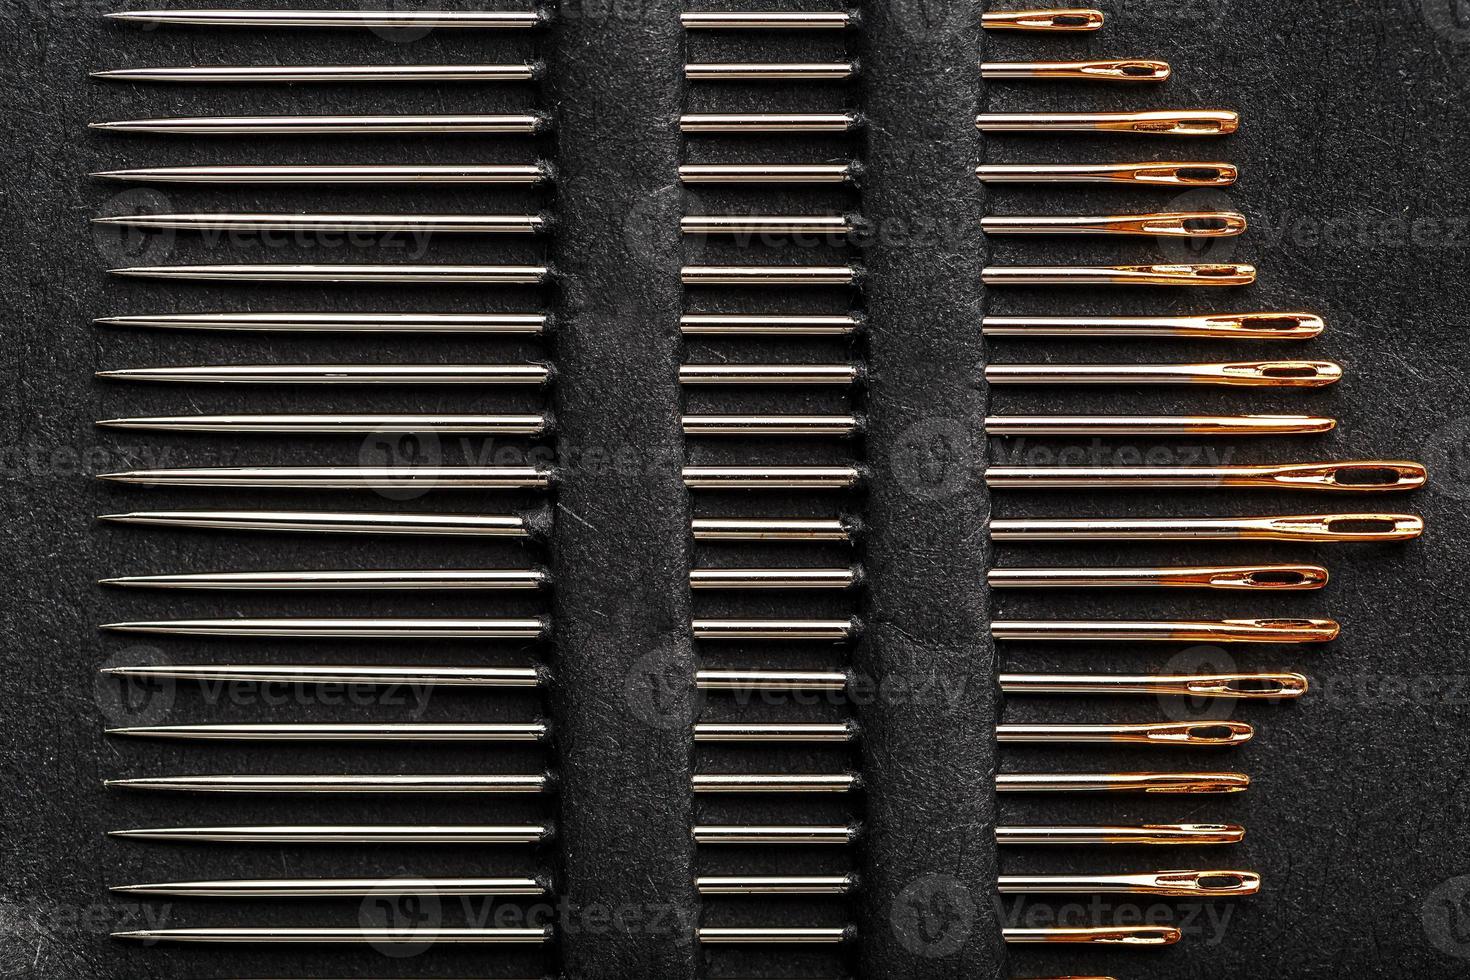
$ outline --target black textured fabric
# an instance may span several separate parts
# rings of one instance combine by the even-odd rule
[[[981,93],[971,60],[979,47],[979,14],[965,5],[868,4],[859,36],[864,124],[863,209],[871,237],[864,251],[869,485],[864,514],[864,633],[854,663],[878,693],[858,706],[867,799],[859,960],[862,976],[997,977],[1010,975],[994,905],[994,732],[997,699],[982,582],[989,555],[982,475],[984,439],[974,421],[983,416],[980,271],[984,263],[981,195],[975,172],[980,141],[972,123]]]
[[[694,955],[689,723],[694,713],[688,577],[688,505],[680,474],[681,442],[677,383],[680,303],[677,175],[681,74],[677,2],[636,5],[568,5],[548,36],[548,87],[558,133],[559,191],[553,257],[562,292],[558,315],[556,411],[562,435],[555,521],[556,720],[560,737],[561,823],[564,835],[562,888],[567,908],[560,943],[567,975],[588,978],[693,977]]]

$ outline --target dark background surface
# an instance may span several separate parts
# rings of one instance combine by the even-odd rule
[[[416,446],[382,440],[164,437],[95,433],[96,418],[225,410],[535,410],[545,395],[512,391],[171,388],[94,383],[91,371],[122,366],[270,361],[490,361],[553,356],[562,344],[466,338],[220,336],[93,330],[94,315],[217,309],[536,309],[543,297],[528,289],[151,286],[105,280],[113,265],[208,261],[408,261],[403,251],[210,246],[194,236],[126,241],[86,228],[94,214],[168,210],[517,211],[570,206],[570,200],[491,188],[363,190],[343,188],[135,189],[84,180],[96,168],[210,162],[527,161],[558,147],[517,137],[271,140],[98,136],[85,122],[148,115],[291,111],[559,111],[536,86],[137,87],[86,82],[89,69],[150,64],[508,61],[543,55],[552,35],[386,37],[365,33],[113,29],[95,17],[110,5],[15,3],[6,5],[6,512],[8,677],[0,975],[48,977],[529,976],[558,969],[561,954],[442,947],[406,961],[363,950],[143,949],[112,944],[105,933],[166,911],[107,899],[108,884],[211,877],[518,873],[604,852],[685,862],[685,841],[658,842],[641,822],[544,849],[179,847],[106,841],[105,829],[180,823],[306,821],[511,822],[552,817],[552,800],[287,800],[129,795],[101,790],[104,777],[183,772],[540,771],[556,754],[495,748],[188,747],[105,740],[103,726],[151,721],[521,719],[574,704],[492,692],[362,704],[209,704],[192,688],[126,704],[92,669],[150,659],[461,663],[554,661],[555,649],[463,644],[132,643],[99,636],[97,623],[188,615],[496,615],[550,608],[538,598],[124,595],[92,586],[100,575],[212,569],[561,566],[549,549],[473,542],[207,534],[101,528],[94,515],[128,509],[217,506],[502,512],[534,498],[247,495],[102,488],[88,474],[126,467],[231,463],[476,461],[515,440]],[[1340,360],[1348,377],[1327,392],[982,390],[991,412],[1299,411],[1338,417],[1338,430],[1315,438],[1162,443],[1176,463],[1205,451],[1240,462],[1383,456],[1425,459],[1432,485],[1409,500],[1205,491],[1183,495],[998,492],[975,516],[1249,514],[1398,509],[1425,514],[1428,534],[1409,546],[997,547],[998,564],[1322,560],[1334,573],[1327,591],[1294,595],[988,595],[994,617],[1332,615],[1344,636],[1326,648],[1231,650],[1241,668],[1302,668],[1316,684],[1300,703],[1237,708],[1259,734],[1233,754],[1006,748],[1002,770],[1232,769],[1251,773],[1254,787],[1236,798],[1003,798],[1000,822],[1240,821],[1246,843],[1221,851],[1005,850],[1000,871],[1245,867],[1265,875],[1263,893],[1243,902],[1161,906],[1188,923],[1185,943],[1160,952],[1011,949],[1010,974],[1102,973],[1138,977],[1463,976],[1470,958],[1465,810],[1463,504],[1470,497],[1464,369],[1470,201],[1462,182],[1470,24],[1438,0],[1403,0],[1369,10],[1327,3],[1129,1],[1109,5],[1106,30],[1087,38],[985,37],[988,60],[1139,54],[1172,61],[1176,77],[1162,89],[978,82],[958,65],[935,65],[936,79],[865,79],[918,93],[944,81],[993,110],[1227,106],[1242,111],[1243,131],[1223,141],[997,135],[977,143],[989,161],[1221,158],[1242,165],[1240,184],[1208,199],[1159,191],[992,188],[983,195],[990,213],[1079,213],[1233,205],[1251,218],[1252,231],[1204,254],[1258,264],[1259,284],[1233,291],[979,290],[969,298],[995,314],[1310,309],[1327,317],[1328,332],[1308,345],[995,340],[989,361],[1172,360],[1307,356]],[[862,206],[852,191],[680,193],[672,176],[626,224],[628,287],[670,291],[660,229],[685,212],[819,213]],[[1021,670],[1130,670],[1228,664],[1217,651],[989,643],[978,637],[944,654]],[[707,924],[860,924],[866,933],[901,925],[860,904],[705,899]],[[356,924],[357,903],[176,902],[166,924]],[[692,804],[699,821],[884,820],[873,795],[850,800],[713,799]],[[994,263],[1183,260],[1158,242],[991,241]],[[859,87],[687,86],[689,109],[856,106]],[[723,949],[706,954],[709,976],[834,976],[857,965],[830,951]],[[690,37],[689,60],[838,58],[854,37]],[[862,140],[689,138],[686,160],[846,159]],[[864,455],[862,443],[690,440],[690,461],[838,462]],[[696,771],[834,771],[858,764],[850,751],[716,749],[694,753]],[[873,515],[861,496],[698,495],[695,514]],[[1005,720],[1151,720],[1179,708],[1151,702],[1024,698],[1003,705]],[[839,360],[864,349],[843,341],[687,341],[685,360]],[[861,867],[863,854],[703,849],[694,866],[705,874]],[[705,289],[687,297],[689,310],[842,312],[862,300],[839,290],[753,295]],[[695,615],[847,615],[857,598],[704,595],[694,597]],[[842,392],[693,392],[689,410],[841,411]],[[707,665],[842,665],[846,649],[718,646],[692,651]],[[697,548],[695,564],[839,564],[863,557],[843,548]],[[973,25],[964,3],[914,4],[912,45],[946,50]],[[907,188],[936,215],[973,208],[976,186],[958,173],[909,175]],[[546,246],[439,238],[425,261],[532,261]],[[965,419],[970,395],[917,389],[906,402],[882,385],[890,418]],[[712,696],[706,718],[843,718],[851,706],[734,705]],[[622,76],[601,79],[609,128],[671,109],[639,101]],[[957,865],[919,847],[912,867],[886,871],[929,897]],[[608,936],[604,975],[666,942],[654,928]],[[606,30],[666,34],[671,10],[629,4]],[[668,868],[649,875],[651,904],[693,917],[697,900],[669,888]],[[1152,902],[1067,905],[1088,922],[1150,913]],[[921,727],[865,751],[935,758]],[[976,582],[925,583],[935,611],[973,598]],[[939,954],[921,968],[903,944],[903,975],[955,976],[957,959]],[[607,697],[623,693],[632,650],[608,653]],[[828,251],[771,247],[770,261],[827,261]],[[909,330],[932,328],[932,297],[915,293]],[[615,737],[602,732],[612,766],[644,779]],[[738,248],[689,243],[685,255],[737,262]],[[665,571],[686,544],[628,558]],[[944,929],[990,930],[991,919],[950,914]],[[678,818],[692,803],[676,795],[651,803]],[[670,444],[640,448],[660,466],[681,452]],[[687,664],[691,649],[675,636],[666,663]],[[650,344],[670,345],[672,322],[650,326]],[[983,780],[988,746],[962,776]],[[581,445],[615,445],[615,437],[582,432]],[[1016,441],[994,440],[990,458],[1010,456]],[[637,497],[623,501],[629,523],[643,519]],[[931,354],[916,342],[907,377]],[[988,901],[961,876],[961,899]],[[606,227],[572,244],[608,243]]]

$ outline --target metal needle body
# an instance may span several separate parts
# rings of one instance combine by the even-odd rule
[[[261,415],[236,414],[124,418],[101,420],[95,424],[103,428],[159,432],[341,435],[387,433],[488,434],[542,435],[548,430],[547,416],[538,414],[516,415],[388,415],[298,414]]]
[[[999,688],[1006,693],[1175,696],[1197,698],[1256,699],[1297,698],[1306,693],[1309,681],[1304,675],[1292,673],[1164,674],[1129,675],[1125,674],[1037,674],[1003,673],[998,676]]]
[[[511,515],[455,514],[376,512],[277,511],[263,510],[240,511],[221,510],[196,511],[145,511],[100,515],[99,520],[110,523],[154,527],[178,527],[202,530],[259,531],[297,533],[364,534],[470,537],[504,537],[524,539],[532,535],[526,517]]]
[[[96,372],[96,377],[107,380],[158,383],[282,384],[448,385],[463,384],[488,385],[545,385],[551,378],[551,368],[542,364],[262,364],[258,365],[210,365],[179,367],[156,367]]]
[[[1251,780],[1246,775],[1226,772],[1206,773],[1180,773],[1135,772],[1131,773],[1000,773],[995,776],[997,792],[1137,792],[1149,794],[1209,794],[1242,792],[1248,788]]]
[[[257,9],[227,8],[223,9],[169,9],[122,11],[103,14],[109,20],[147,25],[173,25],[203,27],[235,26],[240,27],[286,27],[421,29],[527,29],[537,27],[543,22],[543,15],[533,10],[431,10],[354,9],[324,10]]]
[[[1159,212],[1143,214],[1079,215],[988,215],[981,219],[982,230],[989,235],[1075,235],[1138,236],[1199,239],[1238,236],[1247,230],[1247,219],[1237,212],[1221,211],[1193,211],[1189,212]]]
[[[550,781],[545,775],[439,775],[435,774],[395,775],[284,775],[232,774],[136,778],[107,780],[104,785],[110,788],[177,792],[253,794],[435,795],[540,793],[549,789]]]
[[[541,639],[547,634],[547,623],[541,619],[489,618],[242,618],[145,621],[104,624],[101,629],[113,632],[161,635],[272,638],[330,638],[433,639],[456,638],[494,639]]]
[[[1214,845],[1239,843],[1244,837],[1244,829],[1234,824],[1152,824],[1132,826],[1043,825],[1027,826],[1000,826],[996,828],[996,843],[1002,846],[1027,845]]]
[[[501,742],[542,741],[549,735],[549,726],[543,722],[526,723],[475,723],[271,724],[163,725],[108,729],[110,735],[182,741],[342,742],[365,743],[388,742]]]
[[[225,572],[189,574],[132,576],[101,579],[98,584],[121,587],[174,590],[283,591],[359,591],[516,590],[545,588],[551,582],[548,573],[538,569],[465,569],[431,570],[402,569],[398,570],[368,570]]]
[[[1200,467],[1178,466],[1065,467],[991,466],[985,472],[986,484],[993,488],[1158,487],[1221,488],[1262,488],[1345,492],[1381,492],[1413,490],[1422,487],[1428,477],[1423,465],[1406,461],[1362,460],[1356,461],[1268,465],[1243,465]]]
[[[545,332],[546,314],[488,313],[332,313],[299,311],[295,312],[227,312],[112,316],[94,319],[96,325],[132,328],[227,332],[456,334],[463,333],[516,334],[536,335]]]
[[[1155,59],[1129,58],[1101,58],[1075,61],[988,62],[980,63],[981,77],[988,80],[1075,80],[1137,82],[1164,82],[1171,76],[1171,66],[1166,62]]]
[[[1238,168],[1233,164],[1220,162],[1170,161],[1135,162],[1069,164],[1061,163],[983,164],[976,168],[977,177],[984,183],[1090,184],[1095,183],[1115,183],[1167,187],[1230,186],[1238,177]]]
[[[544,233],[548,227],[547,218],[534,214],[302,214],[279,213],[218,213],[135,214],[93,218],[93,224],[155,230],[218,231],[241,233],[285,231],[347,233],[470,234],[532,235]]]
[[[1001,894],[1137,894],[1176,897],[1236,897],[1256,894],[1260,888],[1260,875],[1246,871],[1203,871],[1183,870],[1121,875],[1082,875],[1060,874],[1038,875],[999,875],[998,889]]]
[[[132,485],[243,488],[308,489],[348,489],[371,490],[416,487],[428,489],[478,490],[545,489],[551,485],[551,472],[528,467],[216,467],[145,470],[98,474],[99,480]]]
[[[994,385],[1211,385],[1241,387],[1316,388],[1336,383],[1342,376],[1342,367],[1329,361],[1276,360],[1272,361],[1160,364],[1139,363],[1125,364],[987,364],[984,370],[985,380]]]
[[[681,182],[688,184],[843,184],[852,181],[858,171],[851,163],[801,163],[779,164],[717,163],[713,164],[681,164],[679,170]]]
[[[528,114],[312,115],[210,116],[136,119],[90,123],[89,128],[106,132],[162,135],[295,135],[426,134],[535,135],[547,127],[541,115]]]
[[[540,285],[547,281],[550,271],[544,266],[520,265],[439,265],[396,263],[374,264],[295,264],[252,263],[236,264],[176,265],[109,269],[112,275],[128,278],[226,282],[419,284],[452,284]]]
[[[1184,287],[1228,287],[1248,285],[1256,280],[1255,266],[1243,263],[1154,263],[1150,264],[1095,266],[990,266],[982,269],[981,278],[984,285],[1086,285]]]
[[[1044,132],[1049,133],[1094,132],[1180,136],[1218,136],[1233,133],[1239,128],[1239,118],[1237,112],[1226,110],[1156,110],[1132,112],[1092,112],[982,113],[976,117],[976,128],[984,132]]]
[[[541,686],[543,673],[535,667],[473,667],[439,666],[389,667],[369,665],[209,664],[190,665],[176,664],[165,666],[145,665],[102,668],[103,675],[149,681],[174,680],[252,684],[337,685],[353,687],[440,687],[527,688]]]
[[[548,943],[553,935],[551,926],[529,928],[507,927],[475,928],[424,927],[416,926],[411,928],[243,927],[169,928],[112,932],[112,938],[146,943],[284,945],[370,945],[375,948],[398,945],[414,948],[433,945],[536,944]]]
[[[982,318],[982,331],[986,336],[1095,338],[1100,337],[1163,337],[1241,339],[1308,339],[1318,336],[1326,326],[1323,319],[1315,314],[1296,312],[1248,312],[1159,317],[1137,316],[989,316]]]
[[[273,844],[500,844],[539,844],[550,837],[551,829],[544,825],[415,825],[262,825],[142,828],[108,832],[110,836],[124,839],[192,843]]]
[[[1294,591],[1319,589],[1327,585],[1328,569],[1317,565],[1269,564],[1265,565],[1138,567],[993,567],[988,571],[987,582],[993,588],[1161,588],[1227,590]]]
[[[1318,433],[1331,430],[1337,423],[1331,418],[1296,415],[1252,415],[1143,416],[1084,415],[1040,416],[988,416],[985,421],[985,434],[995,436],[1046,435],[1178,435],[1221,436],[1272,435]]]
[[[537,185],[551,179],[547,167],[540,164],[422,164],[305,164],[301,165],[201,165],[141,168],[96,172],[89,176],[102,179],[135,183],[257,185],[330,184],[396,185],[401,184],[482,184]]]
[[[1380,542],[1410,540],[1423,533],[1423,520],[1416,515],[1380,513],[1362,513],[1266,516],[1262,517],[1066,518],[993,519],[990,524],[991,538],[998,541],[1138,541],[1183,540],[1189,541],[1262,540],[1305,542]]]
[[[307,83],[370,82],[529,81],[536,77],[536,66],[532,64],[444,64],[440,65],[303,65],[159,67],[120,69],[92,72],[91,77],[105,81],[180,83]]]
[[[546,883],[531,877],[481,878],[427,878],[390,877],[354,879],[256,879],[183,881],[117,886],[110,888],[113,893],[190,898],[316,898],[427,895],[454,896],[536,896],[548,894]]]
[[[993,620],[991,626],[992,638],[999,640],[1105,641],[1178,641],[1208,643],[1321,643],[1337,639],[1340,625],[1329,619],[1279,619],[1238,619],[1179,621],[1081,620]]]

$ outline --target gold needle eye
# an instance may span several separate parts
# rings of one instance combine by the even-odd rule
[[[1024,9],[1008,11],[987,11],[982,14],[982,28],[990,30],[1066,32],[1099,30],[1104,24],[1104,15],[1102,11],[1090,8],[1060,8],[1056,9]]]

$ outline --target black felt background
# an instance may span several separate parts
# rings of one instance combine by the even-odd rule
[[[1349,376],[1324,393],[993,390],[991,412],[1300,410],[1337,416],[1339,430],[1313,439],[1164,444],[1176,455],[1229,451],[1235,461],[1371,456],[1425,458],[1434,482],[1411,500],[1234,493],[1108,495],[996,493],[994,514],[1300,513],[1380,507],[1425,513],[1430,533],[1403,547],[996,548],[1002,564],[1320,558],[1335,575],[1328,591],[1298,597],[990,595],[992,614],[1005,617],[1327,614],[1343,621],[1344,637],[1324,650],[1244,649],[1230,654],[1240,666],[1304,666],[1317,686],[1300,704],[1238,709],[1260,731],[1234,755],[1006,748],[1002,769],[1219,768],[1251,772],[1255,786],[1237,799],[1002,799],[1001,822],[1238,820],[1250,829],[1245,845],[1217,852],[1006,850],[1001,871],[1250,866],[1266,875],[1262,895],[1196,918],[1184,943],[1168,951],[1011,950],[1016,976],[1093,972],[1132,976],[1462,976],[1469,949],[1441,904],[1464,873],[1463,591],[1457,579],[1464,538],[1466,192],[1458,179],[1466,121],[1463,80],[1470,33],[1447,2],[1406,0],[1369,10],[1325,3],[1127,1],[1108,5],[1108,29],[1085,39],[986,36],[991,60],[1095,54],[1157,55],[1174,63],[1177,77],[1162,89],[998,83],[984,89],[989,109],[1216,106],[1242,110],[1243,132],[1223,141],[997,136],[983,142],[989,161],[1192,157],[1238,161],[1244,174],[1227,199],[1254,223],[1230,254],[1262,268],[1256,287],[1204,293],[988,290],[991,313],[1306,308],[1325,314],[1329,332],[1308,346],[993,341],[989,360],[1199,359],[1307,354],[1341,360]],[[304,810],[285,801],[170,799],[103,792],[105,776],[194,771],[539,771],[551,757],[496,749],[197,749],[106,741],[100,727],[154,717],[157,701],[125,709],[91,669],[150,657],[485,662],[474,645],[155,644],[157,653],[97,637],[95,624],[128,618],[280,612],[284,599],[121,596],[90,585],[100,574],[221,568],[513,565],[557,560],[540,546],[123,531],[93,526],[96,513],[155,506],[393,507],[499,511],[537,501],[448,495],[408,501],[103,490],[86,474],[133,465],[433,459],[435,448],[321,440],[98,437],[91,421],[115,415],[198,411],[534,409],[545,395],[494,392],[147,389],[93,383],[92,370],[129,365],[280,360],[509,360],[550,355],[542,344],[451,338],[261,338],[93,331],[87,320],[106,313],[225,308],[535,309],[535,291],[153,287],[106,282],[102,267],[156,261],[286,260],[253,245],[212,251],[183,235],[165,252],[89,232],[88,216],[148,209],[524,210],[557,201],[493,189],[393,190],[391,199],[348,189],[164,190],[162,199],[81,179],[100,167],[217,161],[532,160],[534,147],[522,138],[283,141],[116,139],[84,134],[87,120],[200,111],[513,111],[545,100],[520,86],[246,89],[101,86],[83,80],[91,68],[142,64],[498,60],[543,55],[545,38],[436,34],[410,41],[367,34],[116,30],[97,21],[98,5],[6,3],[7,243],[6,483],[8,722],[0,973],[36,977],[525,976],[556,969],[555,956],[443,948],[405,962],[358,950],[139,950],[110,943],[107,929],[140,922],[137,908],[107,900],[106,885],[148,879],[292,874],[486,873],[561,866],[565,840],[551,850],[176,848],[106,842],[105,829],[152,824],[297,819]],[[427,703],[211,705],[180,689],[168,720],[527,718],[547,709],[535,697],[437,694]],[[551,802],[484,799],[310,802],[311,820],[512,821],[552,817]],[[1118,670],[1198,663],[1174,648],[1014,646],[998,651],[1005,668]],[[1150,192],[1005,189],[984,195],[993,213],[1190,207],[1200,198]],[[354,903],[176,903],[167,924],[356,923]],[[485,614],[548,608],[535,598],[290,599],[301,614]],[[828,159],[856,153],[858,139],[689,139],[686,159]],[[712,976],[832,975],[856,965],[828,952],[720,950],[705,963]],[[992,242],[994,262],[1180,259],[1155,243]],[[855,106],[859,89],[691,88],[691,108]],[[1167,710],[1153,702],[1026,699],[1004,705],[1006,720],[1148,720]],[[849,191],[788,194],[689,193],[688,212],[849,209],[859,203]],[[787,800],[697,801],[699,819],[848,819],[877,796],[799,807]],[[700,751],[698,769],[830,771],[858,763],[845,751]],[[864,445],[751,444],[690,442],[692,461],[861,459]],[[706,922],[847,922],[842,903],[707,902]],[[696,513],[862,514],[863,499],[699,496]],[[843,342],[689,342],[685,359],[842,359]],[[854,599],[698,597],[697,613],[845,615]],[[703,852],[696,867],[714,870],[849,868],[858,855]],[[846,310],[855,298],[835,293],[752,297],[714,292],[689,296],[690,309]],[[784,666],[847,662],[849,650],[701,648],[702,663]],[[698,563],[845,563],[851,551],[770,547],[693,550]],[[829,57],[854,39],[768,37],[730,42],[721,56]],[[845,404],[840,395],[690,393],[687,404],[825,410]],[[667,884],[688,846],[632,826],[606,845],[646,854]],[[530,260],[541,248],[436,239],[434,261]],[[654,110],[618,95],[625,78],[602,78],[609,113]],[[929,583],[928,601],[947,609],[976,582]],[[610,965],[629,950],[653,956],[648,936],[607,939]],[[920,843],[912,878],[955,872],[940,852],[925,863]],[[485,445],[437,447],[446,463],[482,458]],[[546,659],[547,650],[495,648],[495,663]],[[1147,911],[1150,904],[1083,906],[1087,918]],[[916,172],[902,194],[955,186]],[[721,699],[709,699],[707,717],[752,717]],[[912,330],[922,330],[930,297],[916,294]],[[906,960],[892,975],[948,975]],[[963,5],[929,4],[917,13],[944,19]],[[889,972],[865,947],[863,963],[874,977]],[[609,751],[609,767],[652,763]],[[953,84],[977,91],[973,78],[948,66]],[[799,716],[847,717],[836,703]],[[760,706],[768,717],[796,717],[788,705]],[[1008,457],[1016,443],[993,441],[991,458]]]

